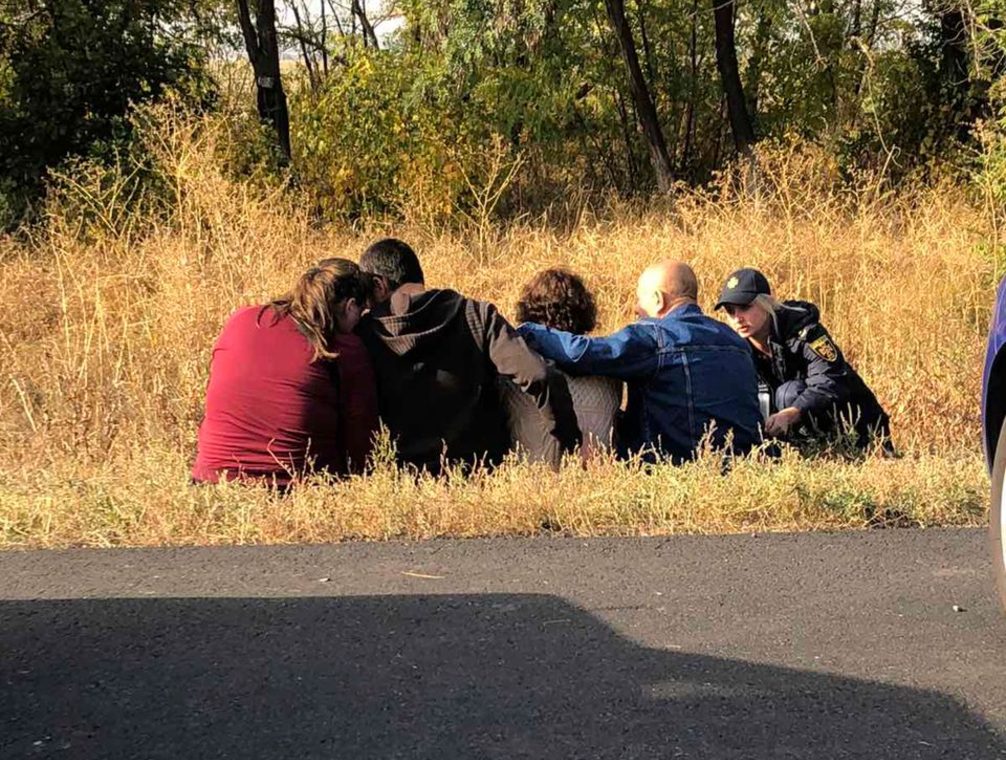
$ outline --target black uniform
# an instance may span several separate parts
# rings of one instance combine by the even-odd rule
[[[874,435],[890,436],[889,419],[873,393],[845,358],[819,320],[819,310],[814,304],[800,301],[786,301],[776,313],[769,343],[771,357],[753,349],[753,354],[760,381],[768,388],[773,404],[772,413],[793,406],[802,412],[800,426],[810,433],[829,433],[840,421],[845,428],[852,424],[857,434],[859,446],[866,446]]]

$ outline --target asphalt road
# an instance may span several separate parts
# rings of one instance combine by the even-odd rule
[[[590,540],[556,539],[472,541],[301,547],[0,553],[0,758],[111,758],[758,758],[1006,758],[1006,619],[995,606],[982,532],[932,530],[786,536]]]

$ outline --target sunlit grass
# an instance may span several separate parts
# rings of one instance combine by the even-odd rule
[[[553,529],[578,535],[816,529],[891,524],[975,524],[983,518],[987,485],[980,453],[978,394],[981,360],[997,265],[983,214],[954,186],[906,189],[897,196],[877,196],[868,183],[857,193],[839,194],[817,175],[825,171],[812,153],[778,152],[762,160],[765,181],[759,193],[682,194],[644,206],[616,202],[578,209],[578,222],[561,228],[536,219],[494,228],[478,245],[462,231],[378,224],[356,229],[314,227],[294,192],[229,178],[219,167],[224,132],[182,121],[166,123],[150,143],[172,199],[166,208],[124,214],[112,180],[81,172],[48,211],[47,223],[30,238],[0,240],[0,294],[6,307],[0,326],[0,546],[36,546],[315,541],[536,533]],[[283,500],[266,490],[236,486],[192,487],[188,478],[212,343],[225,317],[239,305],[260,302],[285,290],[303,267],[324,256],[357,257],[369,240],[393,231],[419,250],[430,284],[494,301],[509,313],[522,283],[538,269],[560,263],[582,273],[598,297],[604,331],[628,321],[636,274],[647,264],[662,257],[683,257],[699,272],[702,303],[709,308],[725,275],[737,266],[754,265],[766,271],[780,296],[811,299],[821,306],[825,324],[889,410],[901,459],[807,460],[790,453],[779,462],[741,461],[724,477],[717,460],[709,459],[678,469],[600,461],[552,473],[517,463],[472,478],[418,479],[379,462],[372,475],[339,483],[307,482]]]

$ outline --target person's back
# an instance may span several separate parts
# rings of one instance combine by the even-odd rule
[[[293,315],[277,312],[272,305],[241,308],[228,319],[213,349],[203,419],[198,432],[197,453],[191,476],[198,481],[215,482],[223,475],[231,478],[264,477],[283,485],[310,468],[338,474],[364,466],[377,423],[376,393],[370,359],[360,339],[350,333],[325,335],[326,355],[320,356]],[[356,265],[345,261],[349,275],[339,275],[344,279],[355,279]]]
[[[613,446],[615,421],[622,399],[622,382],[613,378],[596,376],[565,376],[582,438],[581,454],[586,458]],[[558,441],[550,434],[533,401],[508,379],[500,382],[502,400],[507,412],[512,445],[530,461],[547,463],[554,468],[558,467],[562,454]]]
[[[644,344],[649,343],[658,358],[652,376],[629,383],[629,407],[634,412],[625,416],[620,434],[624,453],[653,447],[663,451],[676,460],[687,460],[708,434],[713,448],[722,448],[731,435],[734,452],[745,453],[759,442],[761,417],[757,400],[757,377],[748,347],[728,326],[703,314],[697,305],[687,305],[659,318],[645,318],[630,327]]]
[[[369,255],[376,247],[391,257],[414,259],[415,254],[401,241],[378,241],[361,257],[361,266],[379,279],[394,280],[394,289],[360,323],[358,332],[368,349],[376,370],[381,416],[391,432],[399,461],[436,474],[445,462],[498,464],[509,448],[509,435],[498,391],[499,377],[511,378],[532,399],[563,448],[570,449],[579,443],[579,434],[567,387],[560,374],[549,371],[543,359],[529,349],[493,305],[469,299],[451,290],[424,290],[417,261],[414,275],[383,275],[380,261]]]
[[[536,349],[570,373],[607,376],[627,381],[628,402],[617,433],[620,453],[627,456],[638,452],[665,455],[678,462],[690,459],[706,438],[715,449],[730,443],[734,452],[745,453],[760,440],[760,414],[757,397],[757,378],[748,346],[727,326],[703,314],[697,303],[697,282],[689,266],[676,262],[663,262],[647,269],[640,278],[637,292],[639,319],[614,335],[594,339],[553,330],[534,324],[522,324],[518,329]]]
[[[471,301],[450,290],[428,290],[412,297],[402,294],[371,311],[358,328],[375,366],[382,417],[394,435],[399,461],[432,471],[439,471],[441,456],[451,460],[499,462],[508,445],[505,422],[496,394],[496,374],[487,359],[485,345],[477,336],[485,319],[486,305]]]
[[[584,335],[594,330],[597,323],[597,310],[595,298],[581,277],[564,268],[549,268],[536,273],[523,287],[515,308],[517,321],[539,323],[555,329]],[[587,459],[596,451],[613,446],[615,420],[622,400],[622,383],[614,378],[595,376],[566,376],[582,439],[581,454]],[[555,469],[559,464],[562,454],[558,443],[545,426],[542,418],[532,401],[509,381],[502,381],[500,386],[508,417],[512,444],[527,460],[547,463]]]

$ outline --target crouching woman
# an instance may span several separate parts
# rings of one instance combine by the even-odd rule
[[[341,475],[365,467],[378,421],[374,373],[361,340],[352,334],[369,294],[369,278],[353,262],[343,259],[327,259],[303,274],[290,293],[266,305],[241,308],[229,318],[213,348],[203,420],[199,429],[197,454],[191,477],[198,482],[216,482],[220,479],[263,479],[285,489],[293,479],[312,471]]]
[[[750,344],[767,408],[763,408],[766,435],[793,440],[825,438],[835,433],[851,432],[858,448],[865,448],[878,438],[885,451],[892,452],[889,418],[872,391],[848,362],[820,321],[817,305],[801,301],[780,301],[774,298],[767,278],[759,270],[744,268],[732,273],[724,284],[716,309],[725,309],[730,326]]]

